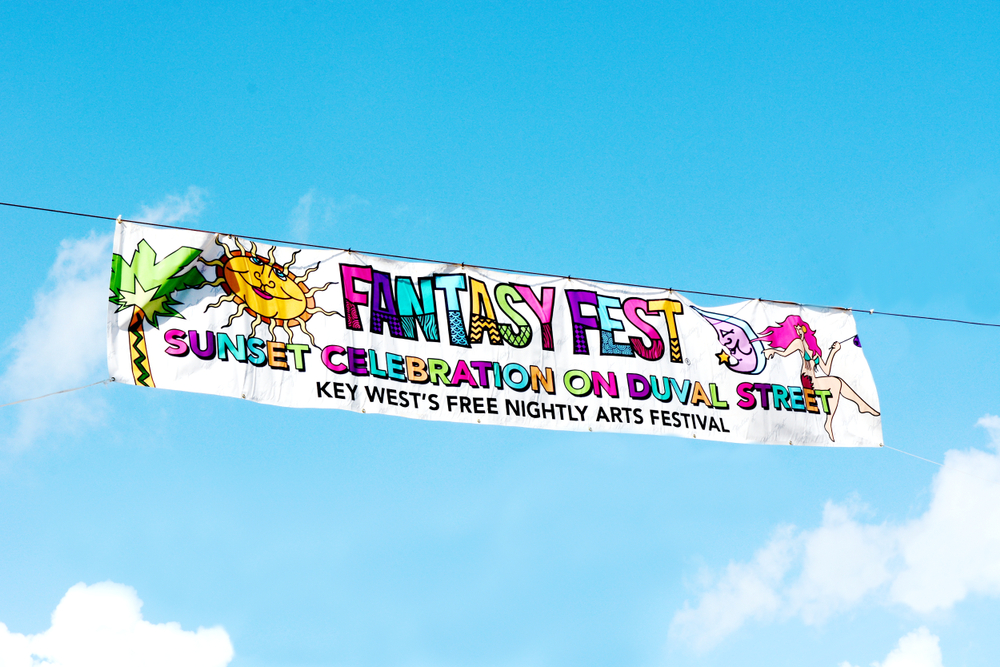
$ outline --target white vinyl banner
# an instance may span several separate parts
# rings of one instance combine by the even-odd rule
[[[395,261],[343,250],[283,247],[231,236],[122,222],[116,225],[108,327],[108,357],[111,376],[118,382],[227,396],[286,407],[335,408],[431,420],[569,430],[657,434],[735,442],[835,446],[880,446],[882,439],[877,392],[850,312],[754,300],[700,308],[677,292],[564,278],[513,274],[461,265]]]

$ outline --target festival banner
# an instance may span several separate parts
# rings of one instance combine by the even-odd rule
[[[428,420],[580,431],[654,434],[734,442],[790,445],[881,446],[882,440],[878,396],[850,311],[753,300],[699,307],[677,292],[576,279],[510,273],[462,265],[400,261],[335,249],[285,247],[234,236],[122,222],[116,225],[108,324],[108,355],[110,374],[117,382],[226,396],[285,407],[342,409]]]

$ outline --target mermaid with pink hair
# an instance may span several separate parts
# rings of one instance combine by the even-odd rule
[[[846,398],[857,405],[860,412],[876,416],[880,414],[865,401],[842,379],[830,374],[834,357],[841,348],[840,342],[834,342],[826,359],[824,359],[814,331],[808,323],[799,316],[789,315],[779,325],[767,327],[756,340],[764,341],[770,346],[763,351],[767,359],[771,359],[775,354],[784,357],[797,353],[802,357],[801,382],[803,389],[824,390],[831,392],[828,400],[829,412],[826,417],[825,428],[831,440],[835,441],[832,424],[841,397]],[[817,376],[817,369],[824,374]]]

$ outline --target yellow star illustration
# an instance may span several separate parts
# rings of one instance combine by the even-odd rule
[[[720,366],[721,365],[729,365],[730,355],[723,351],[714,356],[718,356]]]
[[[118,309],[119,312],[131,306],[135,307],[146,312],[149,305],[159,306],[160,302],[165,301],[165,297],[155,298],[156,288],[146,290],[136,278],[135,283],[134,292],[130,292],[122,291],[122,304]]]

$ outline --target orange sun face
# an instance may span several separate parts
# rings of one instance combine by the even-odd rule
[[[284,266],[273,263],[266,258],[250,254],[233,256],[222,266],[217,268],[217,275],[224,278],[223,288],[228,293],[236,293],[238,298],[252,311],[260,314],[265,321],[272,318],[290,321],[304,315],[308,317],[307,308],[314,307],[314,298],[304,296],[307,289],[304,283],[296,282],[296,276],[289,271]]]
[[[224,253],[219,259],[203,262],[216,267],[216,280],[210,284],[223,287],[225,294],[205,309],[218,307],[227,302],[235,302],[237,309],[225,326],[230,326],[236,318],[244,314],[252,315],[251,336],[260,322],[267,324],[272,339],[275,339],[275,329],[281,327],[292,342],[292,327],[297,327],[307,335],[315,347],[315,341],[305,324],[314,314],[335,315],[316,306],[314,294],[328,288],[332,283],[310,288],[306,283],[308,276],[318,268],[318,264],[296,275],[291,269],[298,251],[284,264],[277,262],[272,246],[266,257],[258,254],[256,244],[251,242],[249,251],[233,236],[238,250],[231,249],[216,236],[216,243],[223,248]]]

